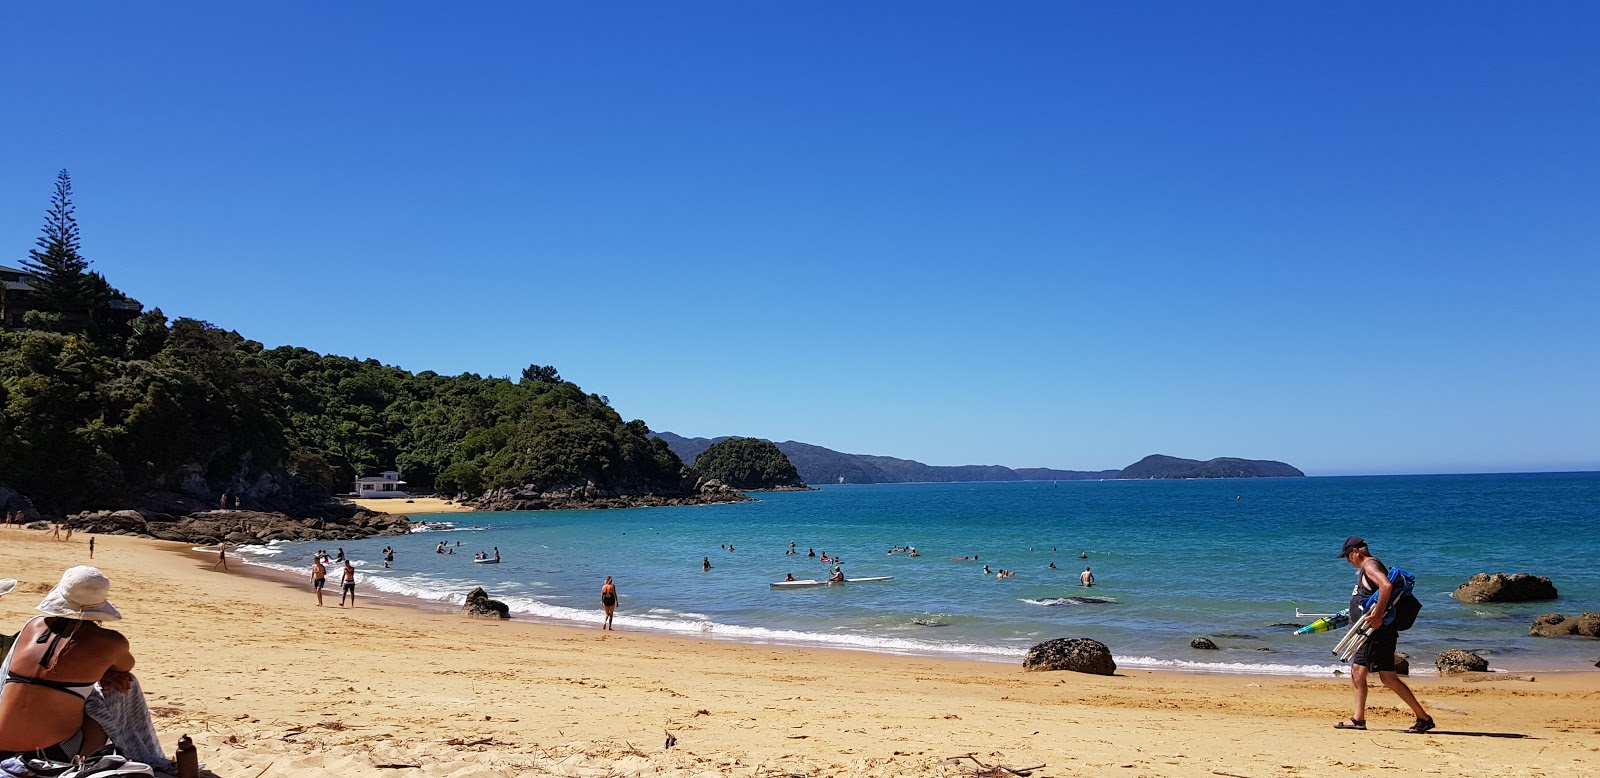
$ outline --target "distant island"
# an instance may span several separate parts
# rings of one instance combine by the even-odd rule
[[[1053,480],[1160,479],[1282,477],[1304,477],[1304,472],[1281,461],[1219,458],[1204,461],[1154,454],[1122,469],[1091,471],[1060,470],[1047,468],[1011,468],[995,465],[934,466],[911,460],[882,456],[845,453],[798,441],[783,441],[774,444],[794,464],[802,481],[811,484],[839,484]],[[691,438],[664,431],[651,434],[664,442],[684,461],[693,462],[704,450],[731,437]]]

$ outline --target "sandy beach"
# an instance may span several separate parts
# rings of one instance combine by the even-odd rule
[[[351,498],[351,502],[369,511],[390,514],[418,514],[470,512],[474,509],[443,498],[432,497],[401,499],[392,498],[372,499]]]
[[[193,735],[210,770],[221,776],[339,775],[344,776],[960,776],[979,770],[968,754],[988,765],[1036,769],[1032,775],[1223,776],[1316,775],[1571,775],[1600,773],[1600,672],[1411,680],[1441,730],[1421,737],[1402,732],[1412,719],[1392,693],[1374,688],[1367,732],[1336,732],[1330,725],[1348,713],[1351,689],[1341,680],[1128,671],[1113,677],[1026,672],[1016,665],[742,644],[638,633],[483,620],[367,599],[341,610],[336,587],[320,610],[309,588],[248,574],[211,572],[212,559],[172,543],[99,535],[94,563],[107,573],[162,736],[169,750],[183,732]],[[0,530],[0,572],[23,583],[0,603],[0,624],[16,630],[66,566],[88,562],[87,537],[56,543],[44,532]]]

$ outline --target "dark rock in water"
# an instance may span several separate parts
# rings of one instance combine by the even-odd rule
[[[913,619],[911,623],[921,626],[930,627],[939,627],[948,626],[948,623],[932,619]]]
[[[1254,650],[1261,652],[1273,652],[1273,648],[1262,646],[1264,647],[1259,647]]]
[[[1409,658],[1407,654],[1402,652],[1395,653],[1395,671],[1398,675],[1409,676]]]
[[[1217,650],[1218,646],[1210,638],[1201,636],[1192,640],[1190,644],[1191,648],[1206,650]]]
[[[1227,639],[1254,640],[1256,636],[1247,634],[1231,633],[1217,633],[1215,636]]]
[[[1558,599],[1557,589],[1548,577],[1520,573],[1508,576],[1502,573],[1489,574],[1479,573],[1458,587],[1451,595],[1462,602],[1471,603],[1500,602],[1515,602]]]
[[[1553,637],[1577,635],[1594,638],[1600,637],[1600,613],[1589,612],[1573,617],[1568,617],[1558,613],[1546,613],[1534,619],[1529,629],[1529,636]]]
[[[1306,624],[1290,622],[1277,622],[1268,624],[1265,626],[1278,628],[1278,627],[1299,629],[1305,626]]]
[[[1439,653],[1436,657],[1435,664],[1441,675],[1456,674],[1470,672],[1485,672],[1489,669],[1487,660],[1475,653],[1456,649],[1452,649]]]
[[[1083,638],[1058,638],[1036,645],[1029,650],[1023,662],[1025,670],[1066,670],[1090,674],[1113,675],[1117,668],[1108,647],[1095,640]]]
[[[485,590],[479,587],[467,595],[463,610],[464,615],[476,617],[482,617],[506,619],[510,618],[508,606],[504,603],[490,598]]]

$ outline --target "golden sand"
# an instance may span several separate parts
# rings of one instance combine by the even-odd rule
[[[1412,719],[1390,692],[1374,687],[1369,732],[1335,732],[1331,724],[1349,712],[1349,682],[1337,680],[1125,671],[1116,677],[1024,672],[1018,665],[943,660],[836,650],[748,645],[651,634],[483,620],[363,599],[355,609],[336,608],[337,590],[319,610],[308,587],[208,569],[213,560],[172,543],[99,536],[95,563],[108,574],[159,728],[169,749],[183,732],[192,733],[209,768],[221,776],[628,776],[964,776],[978,769],[972,759],[943,764],[947,757],[970,754],[987,765],[1039,768],[1034,776],[1536,776],[1600,775],[1600,672],[1537,675],[1531,680],[1411,680],[1441,729],[1423,737],[1402,732]],[[88,562],[85,536],[60,544],[43,532],[0,530],[0,575],[22,579],[19,591],[0,600],[0,623],[16,629],[66,566]]]
[[[363,508],[373,512],[389,514],[419,514],[462,512],[468,512],[474,509],[443,498],[388,498],[376,499],[367,498],[350,500]]]

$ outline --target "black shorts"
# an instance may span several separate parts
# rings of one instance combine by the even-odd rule
[[[312,581],[314,589],[322,589],[325,584],[325,578],[316,578]]]
[[[1391,672],[1395,670],[1395,653],[1397,648],[1398,632],[1392,625],[1384,625],[1373,632],[1362,647],[1356,652],[1351,661],[1353,666],[1358,665],[1366,666],[1369,670],[1379,672]]]
[[[344,581],[343,584],[343,591],[353,594],[355,589],[355,581]]]

